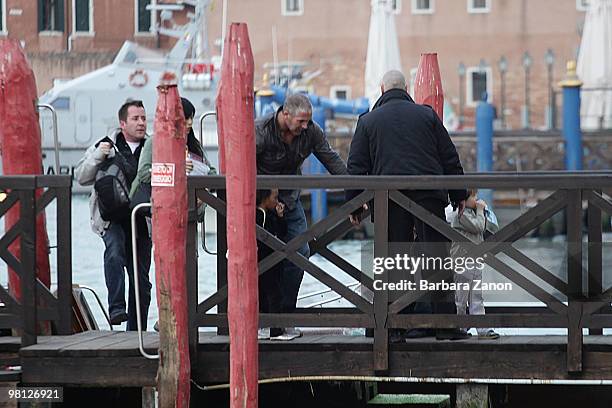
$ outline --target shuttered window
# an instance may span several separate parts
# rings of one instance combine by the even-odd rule
[[[5,0],[0,0],[0,32],[2,32],[6,30],[5,25],[4,18],[5,20],[5,12],[4,7],[5,9]]]
[[[137,32],[150,32],[151,26],[151,11],[146,9],[147,6],[151,4],[151,0],[137,0]]]
[[[38,31],[64,31],[64,0],[38,0]]]
[[[90,23],[90,0],[75,0],[75,32],[88,32],[91,30]]]

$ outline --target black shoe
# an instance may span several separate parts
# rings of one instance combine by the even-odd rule
[[[458,329],[437,329],[436,332],[436,340],[461,340],[468,339],[470,336],[466,331]]]
[[[128,320],[128,316],[126,312],[121,312],[111,317],[110,320],[111,325],[119,325],[124,322]]]
[[[429,329],[411,329],[406,332],[404,336],[407,339],[409,339],[422,338],[435,336],[433,330]]]

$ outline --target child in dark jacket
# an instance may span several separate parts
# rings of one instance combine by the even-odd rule
[[[286,235],[287,227],[286,223],[283,218],[284,212],[284,204],[278,201],[278,189],[270,190],[257,190],[256,197],[257,206],[256,215],[256,223],[277,237]],[[282,270],[282,262],[277,264],[259,276],[259,309],[260,313],[277,313],[281,312],[281,305],[282,295],[280,281]],[[284,332],[279,328],[263,328],[258,330],[258,339],[267,339],[274,337],[281,336]],[[274,251],[263,243],[258,241],[257,245],[258,263],[264,259]]]

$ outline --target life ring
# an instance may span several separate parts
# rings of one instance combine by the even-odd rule
[[[130,85],[137,88],[144,87],[148,82],[148,76],[146,72],[144,70],[140,69],[136,69],[131,73],[129,77],[129,81]]]

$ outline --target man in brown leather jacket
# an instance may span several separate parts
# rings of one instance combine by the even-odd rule
[[[345,163],[330,146],[321,127],[312,121],[312,106],[308,97],[302,94],[294,94],[287,97],[284,104],[277,111],[257,119],[255,123],[256,133],[256,157],[258,174],[271,175],[301,175],[301,165],[311,153],[322,163],[331,174],[348,175]],[[284,217],[287,223],[287,234],[281,238],[285,243],[307,230],[307,226],[305,214],[301,203],[299,190],[279,190],[279,200],[285,204],[286,208]],[[293,312],[296,306],[297,298],[304,271],[289,261],[284,261],[281,279],[281,286],[283,294],[282,308],[283,312]],[[297,251],[306,257],[310,256],[307,243]],[[301,335],[293,329],[286,329],[287,334]]]

